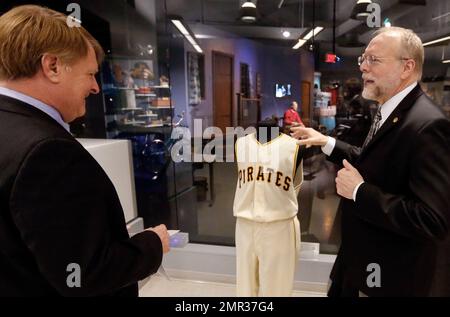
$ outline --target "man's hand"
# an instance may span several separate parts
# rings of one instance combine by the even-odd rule
[[[328,141],[328,137],[315,130],[311,128],[299,127],[292,127],[291,130],[291,136],[299,140],[297,143],[300,145],[308,145],[306,146],[317,145],[322,146],[326,145],[327,141]]]
[[[344,159],[343,162],[344,167],[339,171],[335,180],[336,184],[337,193],[342,196],[348,199],[353,199],[353,192],[356,186],[360,183],[364,181],[364,180],[356,168],[353,167],[348,161]]]
[[[165,225],[163,224],[162,224],[155,227],[146,229],[147,230],[155,232],[159,237],[161,241],[163,249],[163,253],[166,253],[170,251],[170,241],[169,234]]]

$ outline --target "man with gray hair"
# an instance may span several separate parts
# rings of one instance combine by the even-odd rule
[[[337,192],[342,198],[339,208],[342,212],[342,243],[331,274],[332,281],[328,296],[415,296],[448,295],[448,282],[445,290],[436,288],[436,271],[439,259],[448,259],[448,236],[450,221],[450,123],[443,113],[423,92],[417,82],[421,79],[424,56],[422,42],[414,32],[401,28],[393,27],[379,29],[358,61],[364,83],[363,98],[378,101],[379,107],[365,142],[361,148],[325,136],[310,128],[296,127],[291,129],[293,136],[300,139],[299,144],[320,146],[331,161],[343,165],[336,178]],[[440,278],[448,281],[448,268],[442,271]]]

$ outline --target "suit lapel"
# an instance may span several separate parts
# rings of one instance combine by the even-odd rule
[[[385,135],[400,124],[408,111],[414,104],[416,100],[419,96],[423,94],[419,84],[417,85],[399,104],[386,120],[379,130],[372,139],[363,150],[359,158],[362,159],[374,144],[375,144]]]

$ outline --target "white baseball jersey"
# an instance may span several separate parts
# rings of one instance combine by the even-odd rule
[[[259,222],[270,222],[294,217],[298,211],[297,195],[303,180],[302,162],[297,168],[296,164],[299,147],[294,139],[284,133],[269,142],[261,144],[253,133],[237,140],[235,146],[238,169],[238,176],[233,209],[234,216],[240,217]]]

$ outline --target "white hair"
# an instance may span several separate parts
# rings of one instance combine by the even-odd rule
[[[403,51],[404,57],[410,58],[415,61],[415,70],[417,74],[419,81],[422,76],[424,60],[424,50],[423,45],[421,40],[413,30],[407,29],[399,27],[383,27],[374,32],[373,37],[375,37],[381,34],[396,34],[400,35],[401,43],[401,47]]]

